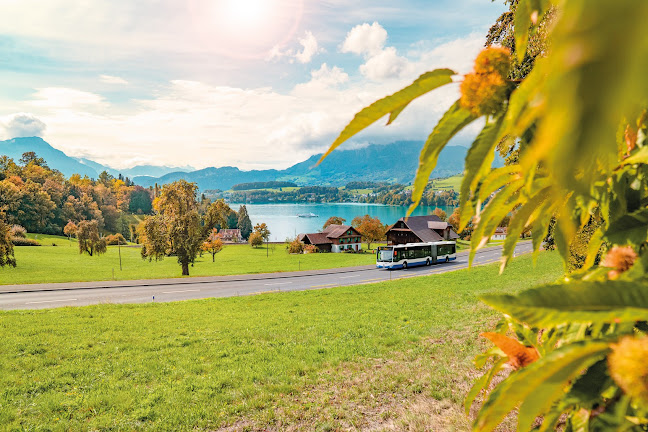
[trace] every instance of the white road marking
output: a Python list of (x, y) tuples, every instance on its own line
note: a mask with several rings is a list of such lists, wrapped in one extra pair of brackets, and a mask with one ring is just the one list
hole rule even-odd
[(340, 279), (353, 278), (361, 277), (361, 275), (354, 275), (350, 276), (341, 276)]
[(74, 298), (76, 299), (69, 299), (55, 300), (45, 301), (29, 302), (24, 303), (26, 304), (36, 304), (45, 303), (64, 302), (73, 301), (77, 301), (78, 299)]
[(165, 294), (177, 293), (192, 292), (198, 292), (201, 290), (197, 289), (193, 289), (195, 290), (180, 290), (172, 291), (162, 292)]
[(284, 282), (280, 283), (276, 283), (264, 284), (266, 286), (272, 286), (281, 285), (292, 284), (292, 282)]

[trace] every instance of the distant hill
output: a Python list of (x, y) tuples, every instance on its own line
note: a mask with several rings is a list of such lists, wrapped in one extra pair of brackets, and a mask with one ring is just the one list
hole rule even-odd
[(39, 156), (45, 159), (49, 166), (60, 171), (68, 177), (74, 174), (86, 175), (92, 178), (98, 178), (99, 174), (104, 170), (115, 177), (121, 174), (126, 177), (133, 178), (137, 176), (151, 176), (158, 177), (173, 172), (178, 172), (193, 171), (193, 167), (174, 167), (147, 165), (139, 165), (132, 168), (122, 169), (116, 169), (96, 162), (86, 158), (77, 158), (68, 156), (63, 152), (56, 149), (40, 137), (21, 137), (4, 141), (0, 141), (0, 155), (6, 155), (12, 158), (16, 161), (26, 152), (33, 151)]
[[(200, 190), (216, 189), (227, 190), (235, 184), (257, 182), (282, 181), (294, 182), (299, 185), (342, 186), (352, 181), (369, 181), (408, 184), (412, 182), (419, 163), (419, 155), (423, 145), (422, 141), (400, 141), (385, 145), (372, 145), (359, 149), (334, 151), (320, 166), (314, 166), (322, 154), (315, 155), (284, 170), (260, 170), (244, 171), (234, 167), (207, 168), (193, 171), (188, 167), (179, 168), (162, 166), (142, 165), (128, 169), (118, 170), (84, 158), (73, 158), (54, 148), (38, 136), (0, 141), (0, 155), (6, 155), (18, 160), (24, 152), (33, 151), (45, 159), (50, 167), (60, 170), (66, 177), (76, 173), (95, 178), (104, 170), (115, 176), (121, 174), (132, 179), (135, 183), (145, 187), (169, 183), (181, 179), (197, 183)], [(432, 172), (432, 177), (446, 177), (463, 172), (464, 164), (467, 148), (463, 146), (448, 146), (440, 154), (436, 169)], [(495, 166), (502, 166), (501, 158), (496, 157)]]
[(21, 137), (4, 141), (0, 141), (0, 155), (6, 155), (18, 162), (23, 153), (33, 151), (40, 157), (44, 158), (50, 167), (58, 170), (68, 177), (74, 174), (87, 175), (93, 178), (97, 178), (99, 173), (94, 167), (87, 165), (72, 157), (70, 157), (61, 151), (54, 148), (40, 137)]
[[(276, 181), (289, 181), (301, 185), (342, 186), (351, 181), (370, 181), (407, 184), (413, 181), (423, 143), (419, 141), (400, 141), (387, 145), (371, 145), (360, 149), (335, 151), (319, 166), (315, 166), (322, 154), (315, 155), (284, 170), (265, 170), (243, 171), (233, 167), (211, 168), (185, 173), (172, 173), (158, 178), (148, 177), (137, 177), (134, 182), (146, 187), (156, 184), (160, 185), (182, 179), (197, 183), (200, 190), (215, 189), (227, 190), (238, 183)], [(433, 177), (446, 177), (463, 172), (464, 160), (468, 148), (461, 146), (448, 146), (441, 152), (436, 169), (432, 172)]]

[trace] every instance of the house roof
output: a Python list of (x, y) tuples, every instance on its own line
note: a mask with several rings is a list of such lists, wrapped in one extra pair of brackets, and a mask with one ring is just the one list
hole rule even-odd
[(439, 221), (428, 221), (427, 226), (428, 224), (428, 228), (438, 230), (444, 230), (448, 227), (448, 223), (447, 222)]
[(323, 234), (330, 238), (338, 238), (344, 236), (348, 230), (351, 230), (355, 233), (352, 235), (360, 235), (352, 226), (346, 225), (339, 225), (331, 224), (327, 228), (323, 230)]
[[(457, 239), (458, 235), (451, 229), (447, 223), (442, 221), (437, 215), (427, 215), (425, 216), (414, 216), (405, 218), (405, 217), (399, 219), (398, 222), (402, 222), (408, 229), (405, 231), (410, 230), (423, 242), (430, 242), (443, 240), (443, 233), (438, 232), (450, 228), (449, 237), (451, 239)], [(404, 230), (403, 228), (390, 228), (389, 231)]]
[(231, 236), (236, 235), (240, 235), (240, 229), (221, 229), (218, 234)]
[(304, 238), (308, 238), (308, 239), (310, 243), (315, 245), (322, 244), (331, 244), (332, 242), (327, 236), (325, 233), (308, 233), (306, 234), (300, 234), (299, 237), (300, 241), (304, 241)]
[(495, 230), (495, 234), (502, 234), (506, 235), (507, 233), (507, 227), (497, 227)]

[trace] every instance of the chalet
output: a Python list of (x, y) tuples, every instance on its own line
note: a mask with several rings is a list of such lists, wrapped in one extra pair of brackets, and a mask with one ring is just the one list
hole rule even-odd
[(447, 222), (443, 222), (438, 216), (432, 215), (427, 216), (414, 216), (407, 218), (401, 218), (393, 225), (389, 229), (386, 234), (388, 245), (400, 244), (450, 240), (455, 240), (460, 238)]
[(320, 233), (299, 234), (298, 239), (305, 244), (313, 244), (322, 252), (341, 252), (347, 250), (359, 251), (361, 248), (361, 234), (353, 227), (346, 225), (330, 225)]
[(502, 240), (506, 239), (507, 233), (507, 227), (497, 227), (492, 237), (490, 238), (493, 240)]
[(219, 234), (221, 238), (224, 242), (228, 242), (239, 243), (243, 241), (242, 234), (241, 236), (241, 231), (238, 229), (221, 229), (218, 234)]

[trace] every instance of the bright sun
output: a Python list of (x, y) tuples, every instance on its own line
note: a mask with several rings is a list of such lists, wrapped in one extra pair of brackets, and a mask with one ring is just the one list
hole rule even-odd
[(256, 28), (264, 25), (264, 21), (269, 20), (273, 7), (273, 2), (269, 0), (223, 0), (221, 7), (217, 9), (217, 13), (222, 14), (225, 23), (235, 28), (239, 28), (243, 27), (248, 30)]
[(294, 36), (299, 24), (303, 10), (303, 0), (189, 0), (193, 19), (193, 29), (203, 44), (211, 46), (214, 51), (222, 53), (232, 57), (249, 58), (263, 58), (274, 46), (282, 44)]

